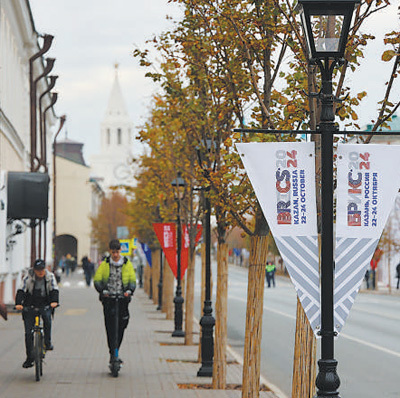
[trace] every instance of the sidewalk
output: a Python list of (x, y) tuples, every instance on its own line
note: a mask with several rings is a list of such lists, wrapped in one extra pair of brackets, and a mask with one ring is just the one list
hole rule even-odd
[[(172, 338), (173, 320), (166, 320), (164, 314), (156, 310), (156, 306), (145, 294), (141, 288), (137, 290), (130, 306), (131, 318), (120, 352), (124, 361), (124, 365), (118, 378), (110, 377), (108, 369), (108, 356), (101, 304), (94, 289), (85, 287), (82, 276), (75, 275), (69, 279), (64, 278), (64, 284), (60, 287), (61, 307), (57, 310), (53, 327), (53, 341), (55, 351), (47, 353), (43, 379), (39, 382), (34, 382), (34, 369), (23, 369), (21, 365), (24, 359), (23, 325), (20, 314), (11, 314), (7, 322), (0, 320), (0, 398), (25, 398), (29, 396), (35, 396), (43, 398), (92, 398), (130, 398), (197, 397), (201, 398), (214, 397), (218, 398), (241, 397), (241, 390), (180, 389), (178, 384), (211, 384), (211, 378), (199, 378), (195, 376), (200, 365), (197, 361), (198, 345), (185, 346), (182, 338)], [(242, 367), (228, 349), (227, 384), (242, 384)], [(277, 398), (272, 392), (261, 391), (260, 398)], [(197, 332), (195, 336), (196, 344), (199, 336)]]

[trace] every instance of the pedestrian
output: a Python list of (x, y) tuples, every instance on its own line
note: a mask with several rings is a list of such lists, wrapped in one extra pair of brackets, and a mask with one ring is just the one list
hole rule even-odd
[(83, 269), (86, 282), (87, 286), (89, 287), (91, 283), (92, 278), (94, 274), (94, 265), (91, 261), (87, 256), (84, 256), (82, 259), (82, 269)]
[(58, 265), (62, 271), (63, 274), (65, 271), (65, 267), (66, 257), (63, 255), (59, 261), (59, 264)]
[(66, 276), (69, 276), (70, 271), (71, 272), (73, 264), (72, 257), (70, 253), (69, 252), (66, 256), (65, 263), (65, 272)]
[(366, 282), (366, 285), (367, 291), (370, 287), (369, 283), (370, 277), (370, 272), (367, 268), (364, 278)]
[(108, 346), (110, 355), (110, 363), (113, 362), (116, 336), (116, 330), (115, 319), (116, 313), (115, 300), (113, 300), (112, 295), (119, 294), (123, 295), (124, 299), (118, 301), (119, 307), (118, 344), (117, 349), (121, 345), (124, 333), (129, 321), (129, 313), (128, 306), (136, 286), (136, 275), (132, 263), (128, 258), (121, 255), (121, 246), (119, 240), (115, 239), (110, 241), (109, 245), (110, 255), (103, 260), (96, 271), (94, 278), (94, 285), (99, 294), (100, 301), (102, 302)]
[(399, 289), (400, 285), (400, 262), (396, 267), (397, 277), (396, 275), (397, 279), (397, 289)]
[(59, 300), (59, 292), (55, 276), (52, 272), (48, 271), (45, 267), (45, 262), (38, 258), (34, 263), (33, 268), (29, 269), (27, 273), (22, 280), (22, 284), (17, 292), (15, 301), (17, 310), (23, 310), (22, 314), (25, 330), (25, 337), (26, 359), (22, 366), (26, 368), (32, 367), (34, 363), (34, 359), (32, 354), (33, 346), (33, 335), (31, 331), (34, 325), (35, 319), (35, 313), (31, 307), (38, 308), (43, 319), (44, 327), (44, 333), (45, 351), (53, 350), (53, 346), (51, 340), (51, 317), (53, 309), (58, 306)]
[(265, 271), (266, 275), (267, 287), (270, 288), (272, 282), (273, 287), (275, 287), (275, 273), (276, 267), (274, 263), (269, 261), (266, 264)]

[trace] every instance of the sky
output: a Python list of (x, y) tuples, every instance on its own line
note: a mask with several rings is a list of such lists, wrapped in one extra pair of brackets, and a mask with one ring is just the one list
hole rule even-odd
[[(69, 139), (83, 142), (85, 159), (90, 164), (90, 156), (100, 151), (100, 125), (103, 119), (115, 74), (114, 64), (119, 63), (119, 80), (129, 114), (137, 131), (144, 123), (149, 113), (151, 97), (157, 87), (149, 79), (144, 77), (146, 71), (132, 55), (133, 50), (137, 47), (144, 49), (146, 40), (172, 27), (172, 21), (165, 19), (167, 15), (178, 18), (181, 12), (176, 5), (165, 0), (29, 0), (37, 32), (55, 35), (52, 47), (46, 56), (57, 58), (52, 74), (59, 75), (55, 88), (59, 96), (55, 108), (58, 116), (67, 115), (66, 127), (61, 134), (61, 138), (65, 137), (66, 130)], [(382, 14), (375, 14), (361, 31), (376, 34), (376, 39), (366, 52), (365, 57), (357, 71), (349, 76), (345, 83), (357, 92), (365, 90), (369, 94), (358, 110), (360, 125), (365, 125), (376, 116), (376, 102), (383, 98), (385, 87), (392, 65), (379, 60), (383, 49), (383, 33), (389, 29), (400, 29), (395, 3), (391, 8)], [(400, 98), (400, 86), (398, 82), (391, 99)]]

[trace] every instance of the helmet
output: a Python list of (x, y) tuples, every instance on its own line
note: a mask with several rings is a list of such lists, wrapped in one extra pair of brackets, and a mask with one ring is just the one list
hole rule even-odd
[(45, 264), (44, 260), (40, 259), (37, 259), (34, 263), (33, 268), (36, 270), (41, 270), (45, 269)]

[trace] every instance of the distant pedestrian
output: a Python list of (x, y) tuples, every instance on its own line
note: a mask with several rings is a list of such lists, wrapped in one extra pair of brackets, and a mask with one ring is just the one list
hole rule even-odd
[(400, 285), (400, 262), (396, 267), (397, 277), (396, 275), (397, 279), (397, 289), (399, 289)]
[(92, 278), (94, 274), (94, 265), (91, 261), (87, 256), (84, 256), (82, 259), (82, 269), (83, 269), (86, 282), (87, 286), (89, 287), (91, 283)]
[(370, 272), (367, 268), (364, 278), (366, 282), (366, 285), (367, 291), (370, 287), (369, 283), (370, 277)]
[(265, 268), (266, 278), (267, 283), (267, 287), (270, 288), (272, 282), (273, 287), (275, 287), (275, 275), (276, 267), (274, 263), (269, 261), (268, 261)]
[(66, 256), (65, 263), (65, 272), (66, 276), (69, 276), (69, 274), (72, 270), (73, 264), (73, 258), (69, 252)]

